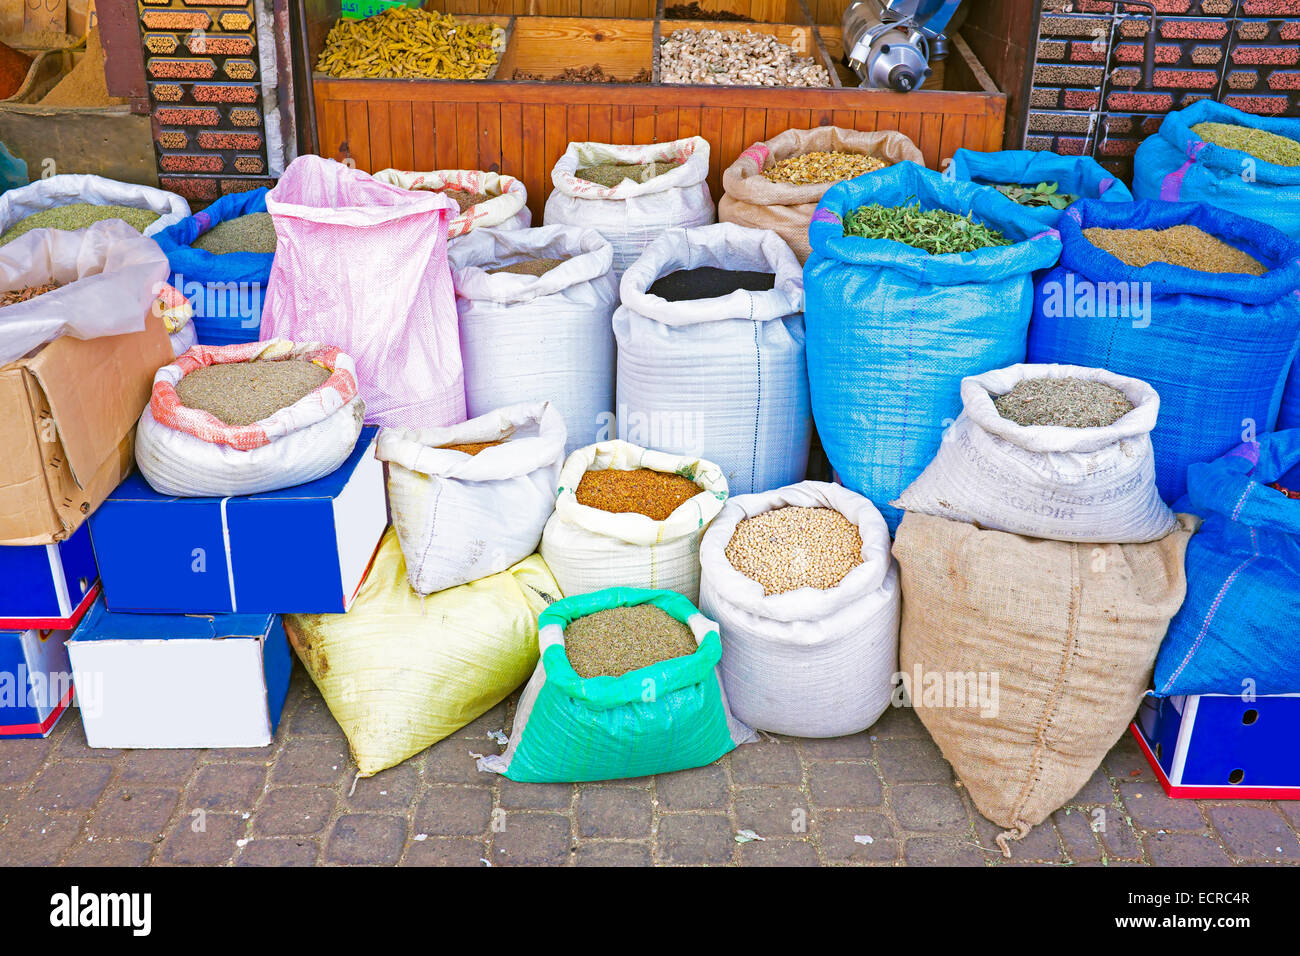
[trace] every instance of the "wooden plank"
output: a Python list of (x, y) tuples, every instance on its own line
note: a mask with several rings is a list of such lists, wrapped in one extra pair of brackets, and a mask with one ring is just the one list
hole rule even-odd
[(589, 139), (594, 142), (605, 143), (612, 142), (613, 107), (602, 105), (592, 105), (589, 110), (588, 133)]
[(789, 110), (767, 109), (766, 112), (764, 133), (762, 139), (767, 140), (790, 128)]
[[(958, 147), (962, 146), (965, 133), (966, 117), (950, 115), (942, 118), (943, 122), (938, 157), (938, 162), (934, 169), (942, 169), (945, 160), (950, 158)], [(979, 132), (983, 133), (982, 127)]]
[(521, 104), (504, 102), (500, 105), (500, 136), (501, 172), (518, 178), (522, 178), (523, 158), (523, 133), (522, 110)]
[(478, 116), (476, 104), (472, 102), (457, 102), (456, 109), (455, 134), (456, 138), (456, 169), (478, 169)]
[(321, 151), (324, 156), (342, 161), (345, 157), (340, 148), (346, 139), (347, 121), (345, 103), (339, 100), (317, 101), (317, 106), (318, 114), (322, 117), (319, 129)]
[(610, 142), (614, 144), (629, 144), (633, 142), (635, 132), (634, 123), (634, 108), (630, 105), (618, 104), (613, 107), (613, 121)]
[(684, 138), (701, 135), (702, 128), (701, 123), (701, 109), (694, 107), (683, 107), (678, 109), (678, 127), (677, 134), (678, 138)]
[(368, 104), (364, 101), (353, 100), (345, 103), (346, 117), (346, 132), (342, 149), (345, 157), (350, 158), (357, 168), (373, 173), (377, 169), (371, 165), (368, 118)]
[(392, 102), (389, 107), (390, 162), (393, 167), (402, 170), (415, 170), (413, 141), (414, 133), (412, 104), (408, 102)]
[(567, 113), (563, 103), (545, 106), (545, 149), (544, 162), (548, 170), (552, 168), (566, 150), (569, 142), (567, 131)]
[(434, 169), (436, 161), (435, 144), (435, 125), (433, 104), (428, 102), (414, 102), (412, 106), (413, 142), (413, 169), (419, 171), (430, 171)]
[[(876, 113), (874, 117), (875, 129), (882, 130), (897, 130), (899, 123), (899, 114), (894, 111), (882, 111)], [(854, 115), (860, 116), (865, 115), (862, 113), (858, 113)], [(865, 127), (858, 126), (860, 129)]]
[(736, 160), (740, 152), (757, 142), (763, 141), (766, 137), (766, 128), (767, 110), (759, 108), (745, 109), (742, 137), (743, 143), (739, 152), (724, 157), (724, 169)]
[(899, 114), (899, 131), (908, 137), (915, 144), (919, 145), (922, 115), (916, 112), (909, 111)]
[(940, 142), (944, 117), (940, 114), (927, 114), (922, 117), (920, 139), (915, 141), (925, 157), (925, 165), (929, 168), (939, 170)]
[(551, 186), (545, 139), (545, 107), (533, 103), (521, 106), (524, 131), (522, 146), (522, 163), (519, 175), (527, 191), (534, 224), (541, 224), (545, 198), (549, 193)]
[(632, 142), (636, 144), (646, 144), (654, 142), (655, 128), (655, 106), (636, 106), (634, 110)]
[(435, 147), (436, 159), (435, 168), (441, 170), (458, 169), (457, 123), (456, 106), (454, 102), (438, 102), (435, 106)]
[(476, 168), (483, 171), (498, 173), (502, 172), (502, 152), (501, 107), (497, 104), (479, 103), (477, 109), (478, 131), (478, 156)]
[(590, 140), (589, 133), (589, 106), (585, 105), (570, 105), (566, 107), (566, 116), (567, 142), (586, 142)]
[(710, 166), (709, 183), (716, 182), (720, 184), (723, 167), (721, 157), (722, 148), (720, 138), (722, 126), (723, 110), (715, 108), (703, 108), (701, 112), (701, 134), (710, 144)]
[(655, 122), (655, 140), (660, 143), (676, 141), (679, 137), (679, 112), (676, 107), (657, 107)]

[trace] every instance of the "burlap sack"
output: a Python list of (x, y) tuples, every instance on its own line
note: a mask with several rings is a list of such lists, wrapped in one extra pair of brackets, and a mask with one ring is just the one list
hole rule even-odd
[[(1124, 732), (1149, 684), (1159, 645), (1185, 594), (1184, 553), (1198, 519), (1180, 514), (1178, 528), (1160, 540), (1140, 545), (1078, 544), (1030, 538), (909, 512), (898, 527), (893, 553), (900, 565), (903, 597), (900, 664), (912, 705), (984, 816), (1008, 830), (996, 839), (1005, 856), (1010, 856), (1007, 839), (1019, 839), (1076, 794)], [(978, 680), (985, 693), (957, 700), (954, 689), (971, 685)], [(943, 677), (947, 695), (935, 691), (938, 678)]]
[(789, 244), (801, 264), (810, 256), (808, 226), (820, 198), (834, 183), (799, 185), (771, 182), (761, 172), (784, 158), (818, 151), (836, 151), (870, 154), (891, 165), (905, 160), (925, 166), (924, 157), (909, 137), (897, 131), (863, 132), (835, 127), (820, 127), (812, 130), (790, 129), (767, 141), (753, 144), (724, 172), (723, 183), (725, 193), (718, 206), (718, 220), (751, 227), (775, 230)]

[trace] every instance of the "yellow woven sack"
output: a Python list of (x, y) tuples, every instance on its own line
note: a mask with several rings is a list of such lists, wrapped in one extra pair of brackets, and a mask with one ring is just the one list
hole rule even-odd
[(393, 529), (389, 528), (351, 610), (345, 614), (284, 615), (284, 626), (296, 653), (347, 737), (361, 777), (371, 776), (416, 754), (485, 713), (529, 678), (538, 660), (538, 615), (562, 594), (542, 559), (534, 554), (503, 572), (423, 597), (409, 588), (403, 556)]

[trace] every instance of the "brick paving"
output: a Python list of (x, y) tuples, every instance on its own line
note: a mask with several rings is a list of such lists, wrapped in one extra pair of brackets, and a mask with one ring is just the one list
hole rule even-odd
[[(1300, 803), (1176, 801), (1166, 798), (1128, 735), (1072, 802), (1014, 846), (1012, 859), (1004, 860), (993, 842), (1000, 829), (980, 816), (912, 712), (892, 709), (867, 733), (833, 740), (774, 738), (741, 748), (708, 767), (652, 778), (584, 785), (520, 784), (477, 771), (470, 753), (494, 750), (489, 732), (509, 728), (514, 700), (500, 705), (455, 735), (405, 763), (355, 785), (345, 740), (316, 691), (297, 668), (276, 742), (265, 750), (117, 751), (89, 749), (75, 711), (65, 716), (53, 736), (44, 741), (0, 741), (0, 865), (485, 865), (878, 865), (1189, 865), (1300, 864)], [(753, 830), (765, 840), (737, 844), (738, 830)]]

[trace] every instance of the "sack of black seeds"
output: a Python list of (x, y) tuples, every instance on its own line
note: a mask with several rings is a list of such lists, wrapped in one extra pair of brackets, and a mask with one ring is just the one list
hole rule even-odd
[(388, 464), (388, 489), (392, 520), (405, 556), (409, 585), (419, 594), (429, 594), (500, 572), (536, 551), (543, 529), (554, 508), (556, 484), (564, 457), (565, 427), (557, 409), (548, 402), (508, 406), (450, 427), (407, 430), (385, 429), (380, 432), (376, 455)]
[(351, 454), (360, 435), (366, 406), (358, 394), (354, 362), (336, 346), (275, 340), (217, 347), (197, 345), (156, 373), (151, 398), (140, 419), (136, 435), (135, 458), (145, 479), (160, 494), (187, 497), (247, 495), (298, 485), (332, 473)]
[[(632, 778), (704, 766), (756, 737), (751, 729), (730, 716), (718, 669), (722, 651), (717, 625), (680, 594), (668, 591), (617, 587), (556, 601), (538, 617), (541, 659), (518, 704), (509, 743), (504, 753), (479, 758), (478, 768), (524, 782), (578, 782)], [(576, 640), (568, 632), (585, 619), (626, 609), (651, 613), (624, 614), (592, 626), (580, 662), (570, 646)]]
[(622, 277), (621, 304), (612, 321), (618, 349), (616, 414), (620, 437), (674, 454), (706, 457), (720, 465), (732, 494), (765, 491), (804, 479), (811, 441), (812, 421), (805, 360), (802, 269), (788, 245), (775, 232), (722, 223), (684, 230), (670, 230), (657, 239)]
[(448, 256), (456, 292), (468, 416), (475, 417), (505, 406), (523, 402), (550, 401), (564, 419), (567, 436), (566, 453), (597, 441), (613, 416), (615, 349), (611, 320), (618, 303), (618, 287), (613, 275), (611, 245), (596, 231), (566, 225), (516, 230), (479, 230), (466, 235), (449, 248)]
[[(716, 210), (707, 185), (710, 147), (707, 140), (697, 136), (669, 142), (644, 145), (614, 145), (590, 142), (571, 142), (551, 173), (554, 188), (547, 199), (544, 212), (544, 225), (573, 225), (598, 230), (613, 246), (613, 269), (620, 276), (652, 242), (668, 228), (696, 226), (716, 222)], [(579, 177), (579, 172), (610, 181), (609, 185)]]
[(1150, 434), (1156, 423), (1160, 404), (1157, 392), (1141, 380), (1093, 368), (1064, 365), (1021, 365), (964, 378), (961, 384), (963, 411), (945, 434), (934, 459), (893, 505), (904, 510), (978, 524), (982, 527), (1040, 538), (1085, 542), (1136, 543), (1162, 538), (1175, 527), (1176, 517), (1161, 499), (1155, 483), (1155, 464)]

